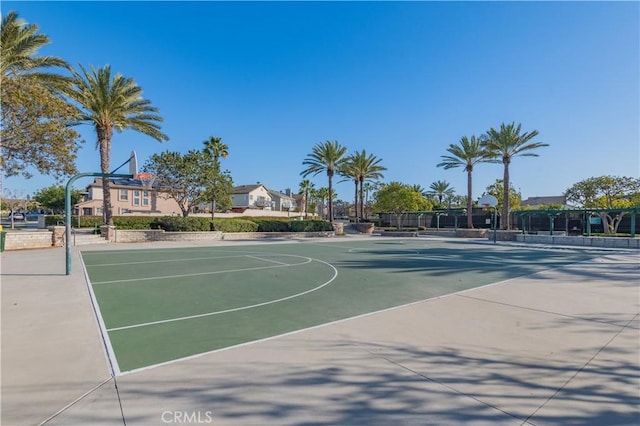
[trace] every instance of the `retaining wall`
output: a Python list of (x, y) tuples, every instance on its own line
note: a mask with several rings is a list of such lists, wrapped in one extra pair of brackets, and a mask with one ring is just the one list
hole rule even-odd
[(12, 250), (31, 249), (52, 247), (52, 231), (19, 231), (17, 232), (6, 232), (5, 241), (5, 250)]
[(229, 240), (252, 239), (279, 238), (314, 237), (327, 237), (334, 236), (335, 232), (253, 232), (223, 233), (219, 231), (189, 232), (166, 232), (162, 230), (115, 230), (115, 242), (119, 243), (138, 242), (171, 241), (200, 241)]
[(115, 242), (119, 243), (140, 242), (169, 241), (205, 241), (222, 240), (222, 232), (217, 231), (197, 232), (166, 232), (163, 230), (119, 230), (115, 229)]
[(531, 243), (559, 245), (578, 246), (600, 247), (613, 248), (623, 248), (640, 249), (640, 238), (608, 237), (594, 237), (576, 236), (536, 235), (520, 234), (516, 236), (516, 241), (520, 242)]
[(335, 231), (323, 231), (319, 232), (250, 232), (228, 233), (222, 234), (222, 240), (256, 239), (281, 238), (287, 239), (304, 237), (302, 238), (319, 237), (331, 237), (335, 236)]

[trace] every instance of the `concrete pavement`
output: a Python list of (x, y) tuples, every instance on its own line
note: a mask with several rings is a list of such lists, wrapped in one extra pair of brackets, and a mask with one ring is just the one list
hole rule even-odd
[(605, 253), (597, 260), (507, 281), (466, 292), (347, 320), (120, 376), (112, 380), (83, 276), (75, 251), (73, 276), (64, 276), (64, 249), (2, 253), (2, 425), (36, 425), (46, 420), (48, 425), (149, 425), (178, 424), (253, 425), (580, 425), (640, 425), (640, 267), (638, 254)]

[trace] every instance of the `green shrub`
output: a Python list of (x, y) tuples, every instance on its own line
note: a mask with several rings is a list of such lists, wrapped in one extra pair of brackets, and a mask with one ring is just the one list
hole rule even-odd
[(290, 222), (276, 219), (269, 219), (261, 218), (259, 219), (252, 219), (253, 222), (257, 223), (259, 232), (290, 232)]
[(157, 223), (158, 218), (150, 216), (118, 216), (114, 218), (114, 224), (117, 229), (126, 230), (138, 230), (157, 229), (157, 225), (154, 229), (153, 225)]
[(213, 229), (217, 231), (229, 233), (230, 232), (256, 232), (258, 229), (258, 224), (252, 221), (244, 219), (228, 218), (224, 218), (220, 219), (213, 219)]
[(157, 228), (162, 229), (168, 232), (193, 232), (210, 231), (211, 229), (210, 222), (212, 221), (208, 218), (202, 217), (192, 217), (170, 216), (164, 216), (162, 217), (158, 217), (154, 222), (150, 224), (151, 228)]
[(300, 221), (294, 221), (290, 222), (290, 227), (292, 232), (311, 232), (332, 231), (333, 228), (330, 222), (322, 220), (304, 220)]
[(64, 216), (62, 215), (48, 215), (46, 216), (45, 217), (45, 225), (48, 226), (54, 226), (59, 224), (64, 224)]

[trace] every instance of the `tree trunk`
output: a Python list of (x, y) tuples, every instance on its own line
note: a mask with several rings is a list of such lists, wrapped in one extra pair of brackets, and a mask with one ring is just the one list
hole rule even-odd
[(360, 179), (359, 185), (360, 183), (360, 191), (359, 189), (360, 196), (359, 194), (360, 200), (360, 206), (361, 212), (360, 217), (363, 222), (366, 218), (365, 216), (364, 197), (364, 191), (363, 187), (364, 185), (364, 181)]
[[(98, 145), (100, 156), (101, 173), (106, 174), (110, 173), (110, 148), (113, 131), (111, 127), (101, 126), (97, 126), (96, 129), (98, 140)], [(105, 176), (102, 177), (103, 199), (103, 224), (113, 226), (113, 216), (111, 200), (110, 185), (110, 179)]]
[(355, 192), (354, 196), (355, 204), (354, 202), (355, 218), (355, 222), (358, 223), (358, 182), (359, 181), (355, 180)]
[(333, 175), (332, 173), (328, 173), (328, 207), (329, 209), (328, 214), (328, 218), (329, 222), (333, 222), (333, 202), (332, 197), (333, 199), (332, 179)]
[(472, 197), (472, 170), (468, 170), (467, 183), (467, 226), (468, 229), (473, 229), (473, 221), (472, 210), (473, 206)]
[(509, 171), (509, 167), (510, 159), (506, 158), (503, 158), (504, 169), (503, 182), (503, 203), (502, 207), (501, 228), (506, 230), (510, 229), (509, 206), (510, 202), (509, 197), (509, 189), (510, 185), (509, 178), (510, 180)]

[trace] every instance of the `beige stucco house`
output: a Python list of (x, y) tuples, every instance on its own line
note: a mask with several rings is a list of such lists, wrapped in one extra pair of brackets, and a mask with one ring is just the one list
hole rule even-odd
[(254, 185), (240, 185), (234, 187), (231, 195), (232, 205), (232, 209), (254, 209), (273, 210), (273, 200), (267, 188), (261, 184), (256, 184)]
[[(181, 210), (176, 201), (167, 197), (160, 191), (146, 189), (139, 179), (111, 179), (110, 185), (111, 199), (114, 215), (137, 214), (172, 215), (181, 214)], [(102, 215), (103, 211), (103, 191), (101, 178), (96, 178), (93, 183), (87, 186), (84, 195), (84, 200), (74, 206), (75, 213), (84, 216), (92, 215), (97, 216)]]
[(273, 210), (280, 211), (295, 211), (298, 207), (296, 199), (294, 195), (289, 188), (283, 193), (278, 191), (272, 190), (268, 190), (273, 202)]

